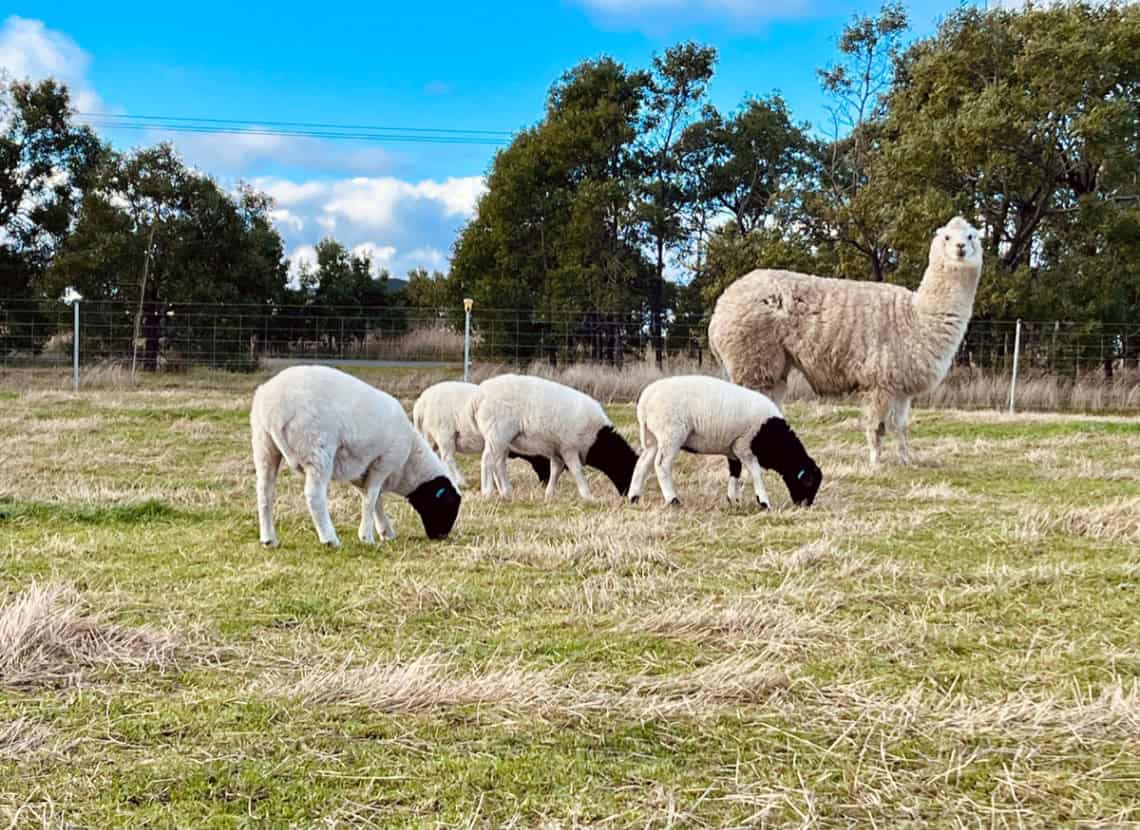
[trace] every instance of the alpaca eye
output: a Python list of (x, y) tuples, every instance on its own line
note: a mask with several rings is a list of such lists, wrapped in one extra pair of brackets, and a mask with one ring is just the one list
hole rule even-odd
[(973, 241), (975, 235), (971, 234), (969, 235), (968, 236), (968, 240)]
[(945, 235), (944, 239), (947, 241), (951, 240), (949, 235)]

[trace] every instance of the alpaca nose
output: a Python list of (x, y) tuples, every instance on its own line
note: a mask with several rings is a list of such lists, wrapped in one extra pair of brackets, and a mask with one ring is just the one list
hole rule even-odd
[(963, 258), (966, 254), (966, 245), (963, 243), (958, 243), (957, 245), (958, 251), (958, 255)]

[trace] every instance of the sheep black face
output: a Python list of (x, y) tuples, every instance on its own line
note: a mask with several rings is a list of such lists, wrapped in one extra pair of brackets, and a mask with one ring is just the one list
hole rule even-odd
[(751, 449), (762, 467), (778, 472), (785, 483), (793, 502), (797, 505), (811, 505), (822, 483), (822, 471), (807, 453), (800, 440), (782, 418), (770, 418), (760, 427), (751, 443)]
[(447, 536), (455, 523), (461, 503), (461, 496), (448, 478), (440, 476), (422, 484), (406, 497), (420, 516), (428, 539), (441, 539)]
[(627, 495), (630, 487), (638, 456), (626, 440), (611, 425), (600, 429), (584, 460), (586, 465), (601, 471), (609, 478), (621, 496)]
[(817, 465), (809, 459), (809, 463), (792, 475), (782, 475), (793, 501), (797, 505), (811, 506), (822, 482), (822, 473)]

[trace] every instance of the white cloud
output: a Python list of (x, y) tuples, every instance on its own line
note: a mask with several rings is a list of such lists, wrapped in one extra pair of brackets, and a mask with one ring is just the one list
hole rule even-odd
[(277, 201), (271, 217), (286, 243), (292, 271), (302, 262), (315, 262), (314, 244), (323, 236), (332, 236), (354, 252), (368, 252), (376, 269), (384, 269), (398, 278), (415, 268), (448, 271), (448, 251), (459, 228), (474, 213), (477, 201), (486, 188), (482, 177), (467, 177), (438, 180), (408, 181), (392, 177), (357, 177), (346, 179), (296, 181), (283, 178), (252, 179), (251, 184)]
[[(215, 175), (248, 176), (286, 167), (315, 172), (361, 174), (376, 174), (390, 169), (394, 159), (387, 150), (376, 146), (358, 145), (306, 137), (251, 132), (226, 134), (191, 134), (149, 129), (146, 133), (147, 144), (165, 141), (175, 144), (188, 161)], [(258, 124), (249, 124), (248, 128), (258, 129)]]
[(817, 0), (570, 0), (575, 4), (583, 8), (599, 22), (609, 26), (659, 32), (674, 25), (695, 23), (756, 24), (773, 20), (796, 18), (819, 12), (821, 5)]
[(42, 21), (12, 15), (5, 19), (0, 31), (0, 66), (12, 77), (18, 80), (30, 79), (34, 81), (53, 78), (67, 86), (71, 93), (73, 106), (80, 111), (99, 112), (105, 110), (102, 101), (90, 85), (86, 77), (91, 61), (90, 56), (69, 36), (46, 27)]

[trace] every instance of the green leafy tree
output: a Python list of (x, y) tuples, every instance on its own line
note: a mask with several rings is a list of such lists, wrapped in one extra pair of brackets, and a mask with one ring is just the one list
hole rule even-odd
[(698, 113), (714, 70), (717, 54), (715, 49), (689, 42), (670, 47), (663, 55), (655, 56), (640, 128), (638, 157), (641, 165), (639, 190), (641, 215), (653, 258), (654, 269), (649, 291), (650, 333), (659, 367), (663, 359), (662, 335), (665, 317), (667, 253), (685, 242), (684, 210), (695, 200), (695, 194), (686, 184), (683, 137), (686, 129)]
[[(110, 156), (93, 186), (84, 196), (74, 229), (65, 239), (37, 286), (44, 296), (57, 296), (67, 285), (76, 288), (87, 301), (105, 300), (126, 301), (137, 308), (143, 342), (142, 366), (157, 369), (162, 338), (184, 352), (198, 357), (208, 339), (191, 327), (195, 318), (173, 313), (175, 306), (191, 304), (253, 303), (265, 307), (284, 298), (286, 278), (281, 241), (269, 220), (270, 199), (246, 187), (235, 196), (222, 191), (211, 178), (186, 167), (171, 145), (162, 144), (123, 156)], [(219, 363), (233, 363), (236, 354), (250, 355), (247, 339), (261, 329), (251, 320), (249, 333), (244, 332), (244, 314), (232, 325), (217, 315), (211, 321), (208, 355)], [(220, 326), (226, 335), (221, 352), (213, 332)], [(119, 337), (133, 337), (130, 325), (123, 324)]]

